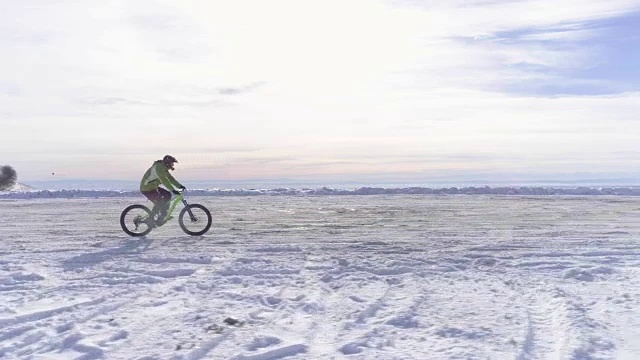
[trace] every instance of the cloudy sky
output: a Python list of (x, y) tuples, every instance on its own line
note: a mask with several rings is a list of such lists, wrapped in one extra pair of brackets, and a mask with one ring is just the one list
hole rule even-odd
[(13, 165), (22, 180), (49, 180), (53, 177), (137, 180), (152, 161), (169, 152), (180, 160), (176, 177), (194, 180), (217, 179), (409, 179), (469, 176), (529, 176), (533, 178), (584, 176), (634, 176), (640, 172), (640, 0), (232, 0), (140, 0), (84, 1), (26, 0), (4, 2), (0, 19), (0, 165)]

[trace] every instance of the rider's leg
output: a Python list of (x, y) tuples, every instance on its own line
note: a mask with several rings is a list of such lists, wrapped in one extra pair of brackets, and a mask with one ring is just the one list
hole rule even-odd
[(161, 209), (162, 195), (159, 188), (150, 191), (142, 192), (143, 196), (144, 194), (153, 204), (151, 211), (150, 218), (151, 222), (148, 222), (150, 226), (155, 226), (155, 218)]
[(163, 188), (158, 188), (159, 198), (156, 208), (158, 209), (157, 212), (159, 214), (158, 219), (158, 224), (164, 224), (165, 218), (167, 215), (169, 209), (171, 197), (171, 193)]

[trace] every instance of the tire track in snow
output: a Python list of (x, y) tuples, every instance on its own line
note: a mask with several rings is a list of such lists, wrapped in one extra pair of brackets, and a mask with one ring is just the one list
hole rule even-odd
[[(175, 358), (186, 359), (222, 358), (245, 359), (276, 359), (306, 352), (307, 346), (299, 343), (285, 343), (279, 338), (273, 338), (269, 341), (264, 341), (265, 329), (283, 328), (283, 319), (289, 319), (290, 301), (286, 293), (295, 288), (296, 281), (291, 281), (291, 277), (297, 278), (306, 266), (308, 257), (298, 248), (289, 246), (264, 246), (260, 248), (255, 248), (249, 253), (242, 251), (229, 256), (225, 262), (216, 268), (214, 277), (218, 279), (217, 283), (223, 282), (229, 284), (229, 288), (218, 289), (217, 301), (225, 303), (241, 301), (249, 305), (248, 309), (227, 308), (225, 312), (235, 318), (237, 313), (248, 312), (247, 318), (242, 319), (244, 326), (236, 327), (222, 326), (220, 335), (212, 339), (201, 341), (191, 352)], [(266, 261), (252, 253), (266, 253), (273, 259), (282, 257), (281, 261)], [(235, 291), (240, 283), (254, 290), (246, 294)], [(290, 256), (297, 253), (305, 255), (304, 257)]]
[[(279, 359), (308, 352), (308, 346), (301, 343), (287, 342), (280, 338), (275, 336), (264, 337), (264, 328), (273, 329), (291, 330), (291, 326), (296, 328), (306, 321), (299, 317), (296, 307), (299, 296), (289, 297), (288, 293), (298, 293), (297, 285), (306, 284), (306, 273), (311, 260), (307, 253), (303, 252), (299, 246), (269, 246), (256, 249), (257, 252), (269, 252), (278, 257), (282, 256), (282, 262), (289, 266), (274, 271), (260, 272), (268, 276), (281, 275), (285, 278), (294, 274), (293, 279), (280, 279), (284, 282), (269, 295), (262, 296), (258, 303), (265, 309), (254, 311), (254, 317), (266, 313), (270, 316), (263, 316), (259, 324), (249, 324), (256, 325), (254, 329), (246, 328), (237, 329), (234, 333), (235, 337), (240, 334), (246, 340), (242, 342), (244, 348), (251, 352), (247, 354), (238, 354), (230, 358), (236, 360), (262, 360)], [(298, 252), (302, 257), (290, 255)], [(296, 260), (292, 265), (291, 260)]]
[[(157, 270), (143, 269), (132, 273), (148, 275), (162, 280), (147, 287), (146, 292), (147, 296), (140, 299), (133, 299), (127, 310), (121, 311), (121, 315), (127, 314), (135, 322), (127, 321), (122, 324), (134, 333), (144, 334), (148, 342), (158, 345), (157, 351), (162, 351), (166, 354), (173, 352), (173, 359), (198, 359), (209, 358), (211, 352), (226, 341), (233, 337), (233, 332), (237, 329), (227, 329), (221, 334), (212, 334), (206, 328), (206, 321), (212, 321), (198, 312), (184, 309), (186, 303), (188, 308), (195, 302), (191, 298), (197, 299), (201, 298), (201, 294), (211, 290), (209, 286), (199, 285), (203, 283), (202, 277), (209, 273), (218, 271), (233, 261), (223, 262), (217, 262), (198, 256), (170, 256), (163, 255), (142, 258), (137, 260), (138, 263), (150, 264), (161, 268)], [(186, 331), (172, 332), (171, 328), (180, 323), (190, 323)], [(179, 249), (171, 249), (171, 245), (180, 247), (179, 243), (165, 243), (168, 253), (180, 254)], [(189, 264), (189, 268), (182, 268), (166, 269), (167, 265), (184, 264)], [(122, 357), (127, 354), (126, 349), (119, 349)], [(188, 353), (180, 354), (185, 349)]]
[(381, 350), (387, 348), (394, 348), (397, 354), (402, 354), (402, 359), (414, 359), (416, 349), (410, 347), (406, 348), (398, 343), (410, 336), (416, 336), (416, 329), (420, 328), (419, 314), (426, 302), (426, 295), (423, 291), (417, 278), (403, 279), (409, 284), (399, 285), (403, 284), (385, 279), (388, 287), (381, 297), (370, 303), (359, 313), (355, 317), (355, 321), (346, 324), (350, 333), (360, 326), (364, 331), (354, 331), (359, 334), (355, 340), (348, 342), (340, 347), (339, 351), (346, 356), (358, 354), (362, 355), (375, 356)]
[(12, 325), (23, 323), (37, 322), (37, 321), (46, 319), (61, 313), (73, 311), (79, 307), (95, 305), (99, 304), (105, 301), (105, 297), (91, 300), (79, 302), (70, 305), (55, 307), (49, 309), (31, 312), (7, 318), (0, 318), (0, 328), (3, 328)]
[[(378, 349), (394, 346), (396, 339), (404, 336), (418, 325), (416, 315), (424, 300), (420, 283), (421, 277), (415, 277), (416, 269), (411, 261), (399, 261), (395, 260), (379, 263), (370, 263), (367, 257), (356, 257), (354, 258), (338, 258), (335, 266), (320, 276), (320, 288), (325, 291), (317, 296), (321, 304), (332, 304), (320, 308), (327, 315), (315, 317), (328, 321), (316, 322), (311, 330), (313, 335), (309, 340), (312, 349), (321, 347), (325, 344), (331, 344), (332, 350), (345, 356), (365, 353), (369, 348)], [(401, 351), (410, 357), (411, 351)], [(377, 293), (375, 297), (370, 296)]]
[[(36, 353), (70, 349), (84, 354), (81, 359), (96, 359), (103, 355), (102, 349), (96, 346), (80, 344), (79, 342), (84, 336), (78, 333), (65, 336), (66, 332), (74, 327), (73, 321), (65, 320), (70, 316), (74, 316), (85, 307), (92, 309), (95, 305), (102, 304), (106, 301), (105, 297), (93, 300), (78, 302), (68, 306), (57, 307), (19, 315), (12, 318), (4, 319), (1, 326), (5, 326), (10, 329), (4, 334), (0, 338), (7, 340), (21, 337), (4, 348), (0, 348), (0, 357), (11, 354), (23, 357)], [(53, 326), (54, 321), (64, 321), (66, 325)], [(83, 322), (94, 316), (92, 315), (85, 316), (78, 322)], [(29, 324), (13, 328), (13, 326), (25, 323)]]
[(603, 326), (591, 318), (588, 313), (589, 307), (581, 302), (579, 298), (569, 294), (558, 288), (546, 291), (541, 294), (532, 296), (527, 311), (528, 322), (524, 342), (516, 360), (545, 359), (549, 358), (581, 360), (605, 357), (615, 348), (613, 342), (601, 336), (595, 336), (596, 331), (602, 334)]
[[(299, 281), (296, 286), (291, 288), (289, 313), (287, 317), (298, 330), (305, 344), (305, 352), (309, 352), (309, 358), (317, 351), (326, 353), (326, 345), (332, 343), (337, 332), (337, 321), (332, 321), (331, 310), (338, 301), (336, 292), (327, 285), (323, 278), (327, 271), (333, 271), (337, 265), (336, 260), (323, 254), (324, 250), (318, 244), (314, 244), (315, 251), (311, 251), (314, 255), (305, 254), (305, 260), (300, 272)], [(326, 320), (318, 322), (318, 318)], [(326, 340), (328, 335), (330, 339)]]
[(519, 360), (527, 360), (553, 358), (564, 358), (562, 348), (564, 342), (563, 338), (569, 330), (561, 327), (558, 323), (558, 316), (563, 316), (555, 313), (561, 309), (540, 302), (541, 300), (536, 299), (527, 307), (527, 328), (524, 341), (521, 350), (516, 359)]

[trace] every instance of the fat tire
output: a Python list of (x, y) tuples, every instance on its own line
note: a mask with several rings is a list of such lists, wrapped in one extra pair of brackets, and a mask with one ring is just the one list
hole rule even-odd
[[(212, 217), (210, 212), (205, 206), (198, 204), (190, 204), (183, 208), (180, 213), (178, 221), (180, 226), (184, 232), (190, 235), (195, 236), (199, 236), (205, 234), (210, 228), (212, 224)], [(206, 226), (202, 230), (198, 231), (190, 231), (184, 224), (185, 216), (188, 212), (188, 208), (197, 208), (201, 210), (206, 214), (207, 220)], [(187, 216), (187, 221), (190, 221), (188, 214)]]
[(120, 223), (122, 228), (124, 232), (131, 236), (135, 237), (139, 237), (144, 236), (151, 232), (152, 228), (148, 227), (145, 231), (137, 233), (130, 231), (126, 225), (125, 220), (127, 213), (133, 209), (141, 209), (146, 211), (149, 216), (151, 215), (151, 211), (148, 207), (138, 204), (134, 204), (136, 205), (131, 205), (125, 208), (122, 212), (120, 218)]

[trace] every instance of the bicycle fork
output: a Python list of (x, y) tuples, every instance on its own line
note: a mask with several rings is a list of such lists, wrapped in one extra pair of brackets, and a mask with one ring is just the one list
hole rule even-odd
[(187, 211), (192, 222), (196, 222), (197, 220), (197, 218), (193, 213), (190, 207), (189, 207), (187, 202), (186, 199), (182, 199), (183, 204), (187, 210)]

